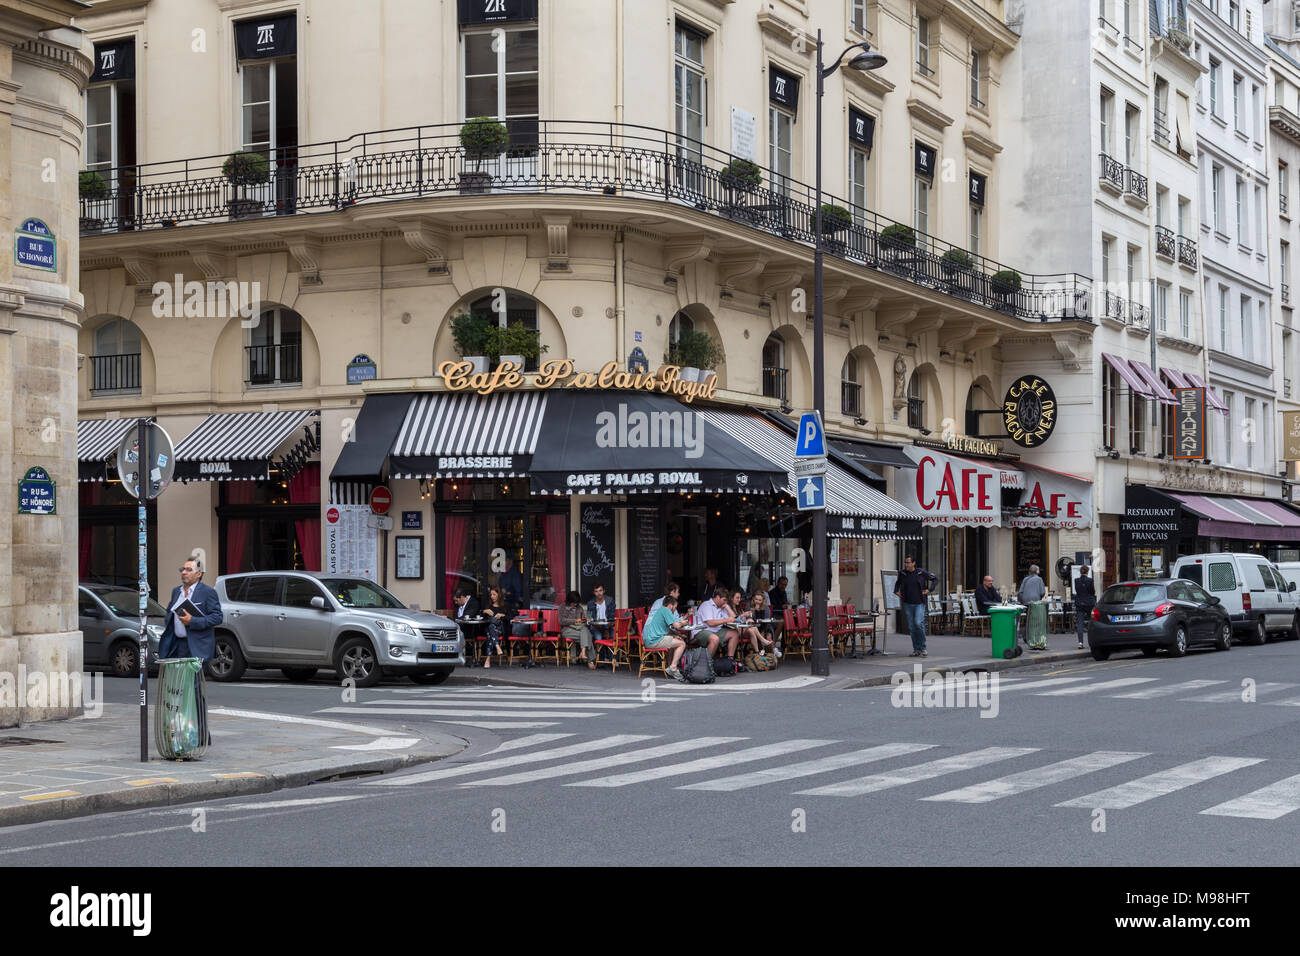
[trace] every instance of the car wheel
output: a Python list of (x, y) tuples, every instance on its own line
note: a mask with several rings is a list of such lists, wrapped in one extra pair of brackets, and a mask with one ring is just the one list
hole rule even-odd
[(1109, 650), (1093, 648), (1091, 652), (1093, 659), (1097, 661), (1105, 661), (1109, 659), (1111, 653)]
[(453, 671), (450, 668), (436, 671), (409, 675), (411, 680), (417, 684), (428, 685), (439, 685), (446, 681)]
[(109, 655), (109, 663), (112, 674), (117, 677), (128, 678), (139, 674), (139, 663), (138, 642), (122, 639), (113, 645)]
[(337, 666), (340, 679), (352, 679), (357, 687), (372, 687), (380, 681), (382, 674), (374, 651), (369, 641), (357, 636), (346, 641), (338, 651)]
[(1172, 657), (1182, 657), (1186, 654), (1187, 646), (1187, 639), (1186, 630), (1183, 625), (1178, 625), (1172, 642), (1167, 649)]
[(310, 667), (312, 668), (303, 667), (301, 668), (281, 668), (282, 672), (288, 680), (295, 683), (308, 681), (318, 673), (318, 668)]
[(206, 668), (208, 677), (217, 682), (234, 682), (240, 680), (246, 669), (245, 660), (236, 638), (232, 634), (219, 632), (215, 636), (213, 656), (207, 663)]
[(1266, 643), (1268, 638), (1267, 631), (1263, 617), (1259, 617), (1256, 622), (1256, 626), (1251, 643), (1255, 645), (1262, 645)]
[(1154, 657), (1159, 649), (1152, 646), (1150, 647), (1145, 647), (1141, 648), (1141, 652), (1144, 657)]
[(1229, 623), (1225, 622), (1219, 626), (1215, 643), (1216, 650), (1225, 651), (1231, 649), (1231, 642), (1232, 630)]

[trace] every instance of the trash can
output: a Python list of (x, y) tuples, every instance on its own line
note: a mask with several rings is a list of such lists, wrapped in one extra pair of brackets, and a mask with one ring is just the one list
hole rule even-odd
[(1026, 644), (1032, 649), (1047, 649), (1047, 601), (1033, 601), (1028, 607), (1025, 628), (1025, 634)]
[(165, 759), (197, 759), (203, 756), (209, 744), (202, 659), (192, 657), (158, 660), (159, 671), (154, 716), (155, 742), (161, 757)]
[(992, 658), (1013, 659), (1020, 653), (1016, 638), (1016, 619), (1025, 607), (1018, 605), (991, 605), (988, 612), (990, 617), (990, 629), (992, 641)]

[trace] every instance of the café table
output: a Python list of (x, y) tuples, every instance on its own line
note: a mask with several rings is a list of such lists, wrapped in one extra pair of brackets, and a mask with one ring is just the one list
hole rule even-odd
[(477, 638), (485, 633), (487, 619), (482, 616), (452, 618), (465, 634), (467, 650), (471, 652), (475, 663), (479, 662)]

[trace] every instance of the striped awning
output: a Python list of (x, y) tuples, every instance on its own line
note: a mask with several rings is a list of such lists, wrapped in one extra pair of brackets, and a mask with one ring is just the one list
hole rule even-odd
[(1204, 388), (1207, 401), (1212, 409), (1227, 416), (1229, 409), (1213, 388), (1209, 386), (1203, 378), (1193, 373), (1185, 373), (1191, 387)]
[(412, 397), (391, 453), (389, 477), (397, 479), (482, 477), (499, 478), (528, 476), (547, 408), (547, 395), (542, 391), (490, 394), (425, 394)]
[[(920, 537), (921, 515), (868, 485), (833, 461), (828, 461), (825, 485), (825, 500), (829, 532), (836, 537), (856, 537), (882, 539), (916, 539)], [(796, 438), (761, 417), (734, 412), (706, 410), (701, 412), (707, 422), (737, 438), (744, 444), (763, 455), (788, 474), (794, 469)], [(793, 477), (789, 477), (784, 491), (797, 497), (797, 486)]]
[(120, 418), (99, 420), (79, 420), (77, 424), (77, 451), (80, 481), (102, 482), (107, 479), (108, 468), (107, 463), (109, 458), (115, 455), (125, 435), (139, 424), (139, 418)]
[(275, 412), (218, 413), (208, 416), (194, 432), (176, 446), (176, 480), (263, 480), (268, 478), (271, 459), (279, 447), (292, 437), (297, 429), (319, 415), (315, 409)]
[(1131, 360), (1130, 363), (1150, 387), (1151, 392), (1160, 403), (1170, 405), (1177, 404), (1173, 395), (1165, 386), (1153, 369), (1145, 363), (1137, 360)]

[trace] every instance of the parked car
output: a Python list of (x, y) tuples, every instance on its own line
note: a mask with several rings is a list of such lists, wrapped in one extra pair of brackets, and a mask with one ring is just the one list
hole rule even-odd
[[(88, 666), (106, 666), (115, 677), (131, 677), (139, 674), (139, 592), (134, 588), (128, 589), (112, 585), (82, 583), (78, 589), (79, 627), (83, 635), (83, 663)], [(146, 605), (146, 627), (149, 642), (148, 663), (151, 673), (157, 670), (158, 652), (166, 611), (159, 603), (149, 598)]]
[(1222, 601), (1193, 582), (1166, 578), (1117, 583), (1105, 590), (1092, 611), (1088, 629), (1089, 645), (1094, 659), (1104, 661), (1116, 650), (1140, 649), (1146, 656), (1152, 656), (1161, 648), (1167, 649), (1172, 656), (1182, 657), (1190, 646), (1211, 645), (1222, 651), (1231, 647), (1232, 627)]
[(237, 681), (248, 668), (278, 668), (292, 681), (310, 680), (320, 668), (333, 668), (341, 679), (351, 678), (359, 688), (373, 686), (386, 675), (406, 675), (419, 684), (441, 684), (458, 665), (464, 665), (464, 638), (456, 624), (441, 615), (409, 609), (389, 592), (364, 577), (311, 572), (254, 572), (219, 577), (215, 585), (223, 610), (223, 623), (216, 628), (214, 656), (208, 665), (208, 674), (215, 681)]
[(1282, 577), (1289, 585), (1293, 584), (1297, 585), (1295, 596), (1297, 597), (1297, 603), (1300, 604), (1300, 561), (1292, 562), (1279, 562), (1275, 563), (1274, 567)]
[(1299, 594), (1264, 556), (1250, 553), (1207, 553), (1178, 557), (1170, 574), (1197, 584), (1221, 599), (1232, 623), (1233, 630), (1249, 643), (1263, 644), (1270, 633), (1283, 634), (1292, 639), (1300, 639), (1300, 616), (1297, 607)]

